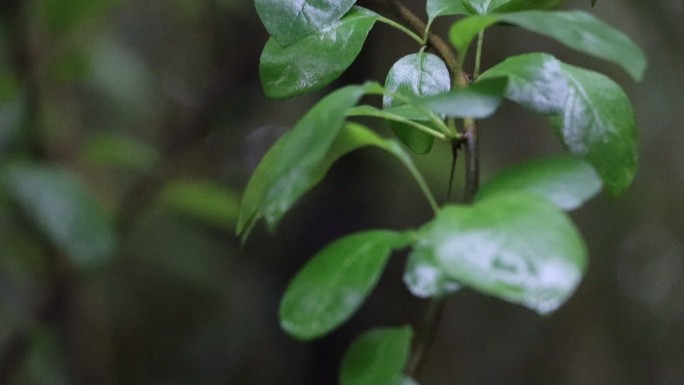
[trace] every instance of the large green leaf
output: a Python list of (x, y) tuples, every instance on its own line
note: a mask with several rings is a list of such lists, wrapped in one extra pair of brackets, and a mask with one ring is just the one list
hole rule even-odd
[(600, 191), (602, 186), (601, 179), (592, 166), (583, 160), (573, 156), (565, 155), (552, 158), (534, 160), (518, 164), (507, 169), (497, 175), (479, 190), (476, 197), (477, 200), (489, 199), (494, 196), (516, 192), (525, 192), (548, 200), (561, 209), (570, 210), (577, 208)]
[(470, 206), (447, 206), (433, 220), (422, 227), (417, 234), (418, 239), (409, 258), (414, 259), (433, 260), (436, 267), (456, 281), (481, 292), (515, 303), (521, 304), (543, 314), (553, 311), (565, 302), (578, 285), (586, 266), (586, 251), (581, 237), (564, 213), (546, 201), (532, 195), (511, 193), (492, 197)]
[(339, 0), (335, 1), (319, 0), (255, 0), (255, 4), (258, 15), (269, 33), (281, 46), (288, 46), (328, 26), (342, 17), (354, 4), (356, 0)]
[(476, 15), (467, 17), (454, 24), (450, 31), (450, 39), (463, 56), (472, 40), (482, 29), (499, 22), (507, 22), (537, 33), (553, 38), (569, 47), (582, 52), (614, 63), (620, 66), (635, 79), (641, 79), (646, 67), (646, 58), (642, 50), (623, 33), (591, 15), (581, 11), (526, 11), (504, 14)]
[(495, 12), (499, 13), (506, 12), (512, 12), (529, 10), (550, 9), (556, 9), (566, 1), (564, 0), (492, 0), (489, 7), (489, 12)]
[(319, 337), (329, 332), (344, 322), (355, 313), (375, 286), (393, 249), (404, 242), (402, 234), (390, 231), (372, 230), (349, 235), (330, 244), (310, 260), (297, 274), (287, 288), (280, 306), (281, 327), (294, 337), (307, 340)]
[(354, 105), (371, 88), (378, 84), (370, 84), (363, 86), (348, 86), (331, 93), (316, 104), (295, 126), (291, 131), (281, 137), (267, 153), (256, 169), (245, 190), (237, 224), (237, 232), (245, 237), (256, 222), (263, 216), (272, 228), (297, 199), (321, 180), (330, 165), (324, 163), (333, 142), (343, 126), (347, 110)]
[(340, 385), (374, 385), (385, 384), (389, 385), (402, 384), (403, 378), (402, 371), (408, 358), (413, 330), (408, 326), (397, 328), (379, 328), (368, 331), (357, 338), (346, 351), (341, 363), (340, 376)]
[(426, 9), (429, 19), (432, 20), (437, 17), (441, 16), (452, 15), (463, 15), (471, 13), (464, 4), (464, 0), (427, 0)]
[(261, 55), (259, 70), (264, 91), (268, 97), (281, 98), (296, 96), (319, 89), (336, 79), (352, 64), (361, 50), (368, 34), (378, 17), (374, 12), (355, 6), (348, 14), (317, 32), (287, 47), (281, 47), (273, 37), (269, 39)]
[(554, 9), (566, 1), (564, 0), (428, 0), (426, 8), (430, 20), (440, 16), (453, 15), (488, 14), (494, 12), (508, 12), (535, 9)]
[[(405, 104), (405, 100), (400, 100), (395, 94), (410, 98), (427, 96), (447, 92), (451, 87), (451, 81), (448, 68), (440, 58), (432, 54), (421, 52), (403, 57), (394, 64), (389, 71), (385, 83), (386, 92), (383, 101), (383, 108), (390, 108)], [(434, 141), (434, 137), (411, 126), (402, 123), (390, 122), (390, 127), (397, 137), (412, 150), (418, 153), (425, 153), (429, 152)]]
[(570, 152), (585, 157), (597, 170), (604, 181), (607, 190), (614, 195), (621, 193), (631, 182), (635, 176), (638, 158), (636, 121), (628, 98), (617, 84), (603, 75), (562, 63), (549, 54), (527, 54), (509, 58), (481, 75), (481, 78), (510, 76), (507, 97), (532, 110), (549, 116), (563, 142)]
[(499, 107), (505, 95), (508, 80), (505, 76), (499, 78), (491, 78), (479, 81), (467, 87), (453, 90), (443, 94), (427, 97), (420, 100), (422, 104), (436, 112), (452, 117), (469, 118), (485, 118), (493, 114)]
[(433, 255), (426, 253), (414, 254), (408, 259), (403, 278), (404, 283), (413, 295), (421, 298), (436, 297), (441, 297), (455, 292), (461, 289), (461, 284), (445, 272), (438, 264)]
[(114, 231), (103, 209), (84, 186), (68, 172), (57, 168), (27, 165), (13, 165), (4, 170), (2, 181), (13, 199), (44, 235), (76, 265), (83, 266), (97, 265), (106, 262), (114, 253), (116, 244)]

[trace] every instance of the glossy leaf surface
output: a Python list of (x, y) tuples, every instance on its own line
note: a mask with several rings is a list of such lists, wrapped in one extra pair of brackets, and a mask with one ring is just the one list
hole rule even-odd
[(499, 195), (514, 192), (522, 192), (546, 199), (561, 209), (572, 210), (579, 207), (586, 201), (600, 192), (602, 185), (601, 179), (592, 166), (583, 160), (572, 156), (560, 156), (552, 158), (533, 160), (510, 167), (497, 175), (483, 186), (477, 193), (476, 200), (483, 200)]
[(430, 97), (424, 98), (419, 102), (436, 112), (452, 117), (471, 118), (485, 118), (493, 114), (499, 107), (506, 93), (507, 77), (499, 77), (479, 81), (465, 88), (456, 89), (446, 93)]
[(11, 197), (51, 242), (75, 264), (79, 266), (88, 266), (101, 264), (107, 261), (115, 251), (116, 241), (113, 229), (103, 209), (84, 186), (70, 174), (61, 169), (26, 165), (15, 165), (9, 167), (2, 176), (2, 180)]
[(387, 231), (375, 230), (352, 234), (333, 242), (312, 258), (297, 274), (287, 288), (280, 306), (280, 318), (282, 328), (294, 337), (306, 340), (319, 337), (329, 332), (344, 322), (355, 313), (375, 286), (394, 247), (402, 242), (403, 234)]
[(404, 283), (412, 294), (420, 298), (439, 297), (444, 296), (459, 290), (461, 286), (458, 282), (444, 271), (431, 254), (425, 253), (418, 254), (414, 253), (408, 259), (403, 278)]
[(256, 10), (262, 22), (271, 36), (282, 46), (288, 46), (330, 25), (342, 17), (354, 4), (356, 0), (340, 0), (336, 1), (320, 0), (255, 0)]
[(340, 385), (376, 385), (380, 384), (397, 385), (407, 383), (404, 379), (402, 372), (409, 355), (412, 335), (411, 327), (405, 326), (400, 328), (380, 328), (367, 331), (356, 339), (347, 350), (342, 360), (340, 372)]
[(273, 37), (269, 39), (262, 53), (259, 68), (262, 85), (266, 95), (275, 98), (281, 98), (292, 97), (317, 90), (327, 85), (339, 77), (353, 62), (360, 52), (368, 34), (377, 19), (377, 15), (372, 12), (359, 7), (355, 7), (341, 19), (313, 34), (287, 47), (281, 47)]
[[(448, 69), (442, 60), (435, 55), (424, 52), (405, 56), (395, 63), (388, 72), (385, 84), (386, 93), (383, 99), (383, 108), (396, 107), (406, 103), (393, 94), (398, 94), (410, 98), (434, 95), (448, 91), (452, 85)], [(402, 123), (391, 122), (390, 127), (398, 138), (412, 150), (417, 153), (428, 153), (434, 141), (433, 136)]]
[(441, 16), (450, 15), (457, 15), (488, 14), (494, 12), (509, 12), (536, 9), (552, 9), (556, 8), (566, 0), (428, 0), (427, 5), (427, 12), (430, 19)]
[(601, 176), (608, 191), (615, 195), (621, 193), (631, 182), (635, 176), (638, 158), (636, 121), (628, 98), (617, 84), (603, 75), (562, 63), (552, 56), (544, 54), (526, 54), (510, 58), (482, 74), (481, 78), (506, 76), (510, 76), (507, 97), (534, 111), (548, 115), (562, 141), (571, 153), (583, 156), (594, 166)]
[(593, 16), (581, 11), (526, 11), (513, 13), (470, 16), (454, 24), (450, 31), (450, 40), (463, 56), (471, 42), (479, 31), (498, 22), (507, 22), (554, 39), (569, 47), (582, 52), (614, 63), (620, 66), (636, 80), (640, 80), (646, 67), (646, 59), (642, 50), (623, 33)]
[(418, 239), (409, 258), (427, 259), (433, 258), (435, 265), (456, 281), (481, 292), (515, 303), (521, 304), (542, 314), (553, 311), (565, 302), (578, 285), (586, 266), (586, 251), (581, 237), (564, 213), (546, 201), (530, 195), (514, 193), (493, 197), (470, 206), (447, 206), (434, 219), (418, 231)]
[(347, 110), (358, 102), (362, 95), (374, 85), (370, 84), (365, 86), (350, 86), (342, 88), (330, 94), (317, 103), (295, 126), (292, 130), (279, 139), (263, 158), (246, 187), (238, 219), (237, 232), (246, 237), (254, 224), (263, 216), (272, 228), (297, 199), (321, 180), (330, 165), (324, 162), (331, 146), (344, 124)]
[(426, 9), (428, 16), (430, 20), (440, 16), (453, 15), (463, 15), (471, 13), (466, 7), (463, 0), (427, 0)]

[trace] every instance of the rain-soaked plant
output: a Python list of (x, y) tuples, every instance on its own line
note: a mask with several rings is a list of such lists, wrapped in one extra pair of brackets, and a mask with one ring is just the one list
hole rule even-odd
[[(384, 81), (341, 87), (323, 98), (272, 146), (256, 169), (244, 193), (237, 231), (245, 239), (262, 217), (272, 229), (297, 200), (321, 180), (335, 161), (352, 150), (370, 146), (391, 154), (411, 173), (435, 214), (432, 219), (417, 229), (374, 229), (347, 235), (324, 248), (301, 269), (288, 286), (280, 306), (280, 321), (284, 331), (301, 340), (317, 339), (344, 323), (360, 307), (377, 282), (393, 251), (410, 249), (403, 281), (414, 296), (433, 299), (429, 317), (436, 321), (445, 298), (464, 287), (547, 314), (561, 306), (576, 289), (587, 267), (587, 253), (582, 237), (566, 215), (605, 188), (610, 195), (621, 194), (633, 180), (637, 163), (636, 123), (630, 102), (619, 86), (605, 75), (562, 62), (547, 52), (516, 55), (482, 71), (480, 66), (485, 30), (494, 26), (513, 26), (544, 35), (575, 50), (617, 64), (638, 81), (647, 67), (643, 52), (621, 32), (585, 12), (555, 10), (564, 0), (427, 0), (425, 22), (397, 0), (368, 0), (363, 8), (353, 0), (256, 0), (256, 9), (270, 36), (261, 56), (260, 75), (266, 95), (283, 99), (319, 90), (339, 77), (358, 56), (372, 27), (379, 22), (393, 26), (415, 42), (415, 53), (397, 59)], [(510, 167), (479, 188), (477, 120), (492, 116), (505, 98), (546, 117), (569, 154), (533, 160)], [(419, 331), (414, 339), (411, 326), (374, 329), (363, 334), (350, 346), (341, 364), (339, 379), (345, 385), (413, 384), (430, 339), (430, 330)], [(436, 140), (451, 145), (454, 163), (459, 150), (465, 153), (465, 193), (460, 203), (438, 203), (409, 153), (428, 154)], [(356, 121), (356, 117), (372, 117), (387, 121), (396, 138), (384, 138)], [(456, 17), (447, 37), (451, 47), (429, 27), (439, 17)], [(359, 103), (364, 96), (381, 98), (382, 107)], [(466, 62), (473, 41), (475, 57)]]

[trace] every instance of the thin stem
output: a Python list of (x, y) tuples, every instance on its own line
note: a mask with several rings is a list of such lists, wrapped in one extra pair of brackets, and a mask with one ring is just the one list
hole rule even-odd
[(479, 187), (479, 175), (480, 171), (479, 164), (479, 148), (476, 125), (474, 119), (465, 119), (464, 121), (466, 152), (466, 174), (464, 198), (464, 202), (469, 204), (473, 202), (476, 193)]
[(384, 23), (389, 25), (403, 32), (416, 41), (419, 45), (424, 46), (425, 44), (425, 40), (411, 30), (400, 24), (392, 20), (382, 16), (379, 16), (377, 20)]
[(439, 297), (431, 300), (425, 317), (423, 323), (417, 333), (411, 356), (407, 365), (406, 373), (409, 377), (414, 378), (419, 374), (424, 362), (424, 358), (434, 339), (437, 329), (442, 317), (444, 308), (446, 304), (446, 297)]
[(440, 209), (430, 189), (423, 176), (413, 163), (410, 157), (398, 154), (397, 154), (399, 159), (401, 160), (408, 169), (418, 184), (421, 190), (426, 198), (434, 213), (437, 214)]
[(458, 155), (458, 151), (461, 145), (461, 140), (452, 140), (451, 143), (452, 156), (452, 160), (450, 168), (448, 187), (447, 191), (446, 200), (447, 202), (451, 201), (453, 182), (457, 163)]
[(473, 79), (475, 79), (479, 76), (480, 72), (481, 57), (484, 37), (484, 29), (479, 32), (478, 37), (477, 45), (475, 62), (475, 66), (473, 75)]

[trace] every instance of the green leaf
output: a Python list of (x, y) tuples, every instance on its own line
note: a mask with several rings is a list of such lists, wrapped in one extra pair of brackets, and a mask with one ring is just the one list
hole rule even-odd
[(481, 80), (465, 88), (456, 89), (446, 93), (424, 98), (419, 102), (436, 112), (452, 117), (471, 118), (481, 119), (492, 115), (499, 107), (505, 95), (508, 79), (504, 76), (497, 78), (492, 78)]
[(617, 84), (603, 75), (562, 63), (552, 56), (544, 54), (526, 54), (510, 58), (482, 74), (480, 78), (510, 76), (506, 97), (538, 113), (547, 114), (561, 139), (571, 153), (583, 156), (594, 166), (601, 176), (608, 191), (615, 196), (627, 188), (635, 176), (638, 158), (636, 121), (628, 98)]
[(102, 167), (119, 167), (128, 168), (145, 172), (150, 171), (155, 167), (160, 157), (159, 151), (151, 145), (144, 142), (131, 136), (108, 133), (109, 134), (98, 134), (89, 139), (83, 151), (82, 156), (86, 161)]
[[(399, 98), (396, 94), (410, 98), (428, 96), (442, 93), (448, 91), (451, 87), (451, 81), (448, 68), (440, 58), (432, 54), (422, 52), (420, 53), (407, 55), (396, 62), (389, 71), (385, 83), (386, 94), (383, 98), (383, 108), (391, 108), (406, 104), (406, 99)], [(397, 137), (412, 150), (417, 153), (428, 153), (432, 147), (434, 140), (434, 136), (418, 130), (409, 125), (390, 122), (390, 127)]]
[(489, 9), (493, 12), (501, 13), (506, 12), (512, 12), (539, 9), (556, 9), (566, 1), (564, 0), (498, 0), (493, 0)]
[(75, 264), (82, 267), (102, 264), (111, 257), (116, 246), (115, 234), (103, 210), (84, 185), (66, 171), (57, 168), (26, 165), (12, 165), (5, 169), (2, 178), (3, 184), (12, 198), (45, 236)]
[(581, 237), (564, 213), (546, 201), (530, 195), (513, 193), (492, 197), (469, 206), (447, 206), (433, 220), (422, 227), (416, 235), (418, 239), (409, 258), (433, 259), (437, 267), (454, 280), (478, 291), (515, 303), (521, 304), (542, 314), (552, 312), (565, 302), (578, 285), (586, 266), (586, 250)]
[(601, 179), (591, 165), (581, 159), (566, 155), (552, 158), (534, 160), (515, 165), (500, 173), (482, 187), (477, 193), (476, 200), (483, 200), (500, 195), (515, 192), (524, 192), (548, 200), (561, 209), (572, 210), (579, 207), (586, 201), (600, 192), (602, 186)]
[(330, 244), (316, 255), (301, 269), (288, 286), (281, 303), (279, 311), (282, 328), (296, 338), (307, 340), (322, 336), (342, 324), (356, 312), (376, 285), (382, 273), (393, 248), (404, 242), (402, 234), (390, 231), (372, 230), (349, 235)]
[(614, 63), (620, 66), (631, 76), (637, 80), (641, 80), (647, 64), (643, 51), (623, 33), (591, 15), (581, 11), (526, 11), (505, 14), (483, 15), (470, 16), (454, 24), (450, 32), (450, 40), (463, 56), (473, 38), (478, 34), (480, 30), (498, 22), (507, 22), (554, 39), (569, 47), (579, 51)]
[(313, 34), (287, 47), (281, 47), (274, 38), (269, 39), (262, 53), (259, 68), (262, 85), (267, 96), (275, 98), (283, 98), (296, 96), (320, 89), (338, 78), (353, 62), (360, 52), (367, 36), (378, 17), (375, 13), (359, 7), (354, 7), (347, 15)]
[(295, 126), (291, 131), (281, 137), (268, 152), (257, 167), (245, 190), (238, 218), (237, 233), (246, 238), (254, 224), (263, 216), (272, 228), (297, 199), (321, 180), (332, 163), (324, 162), (335, 139), (343, 126), (347, 110), (358, 102), (363, 95), (379, 85), (371, 83), (361, 86), (348, 86), (331, 93), (316, 104)]
[(434, 258), (434, 256), (426, 253), (420, 254), (412, 254), (408, 259), (403, 278), (405, 284), (411, 293), (415, 296), (421, 298), (438, 297), (442, 297), (460, 290), (461, 285), (441, 268)]
[(332, 24), (342, 17), (354, 4), (356, 0), (339, 0), (335, 1), (317, 0), (255, 0), (256, 10), (262, 22), (271, 36), (282, 46), (288, 46)]
[(239, 196), (232, 190), (211, 181), (207, 181), (184, 179), (178, 179), (166, 185), (159, 196), (162, 204), (186, 215), (223, 228), (233, 229), (237, 220), (239, 209)]
[(360, 385), (401, 384), (404, 380), (402, 372), (409, 355), (412, 333), (412, 329), (408, 326), (397, 328), (379, 328), (368, 331), (357, 338), (350, 346), (342, 359), (340, 373), (340, 385)]
[(642, 78), (647, 64), (646, 58), (642, 50), (628, 37), (620, 31), (589, 14), (581, 11), (556, 11), (552, 12), (538, 11), (527, 11), (503, 15), (502, 20), (519, 26), (526, 29), (555, 39), (569, 47), (590, 55), (612, 62), (620, 66), (631, 76), (638, 81)]
[(451, 15), (464, 15), (472, 13), (467, 9), (463, 3), (463, 0), (427, 0), (426, 9), (429, 20), (433, 20), (437, 17)]

